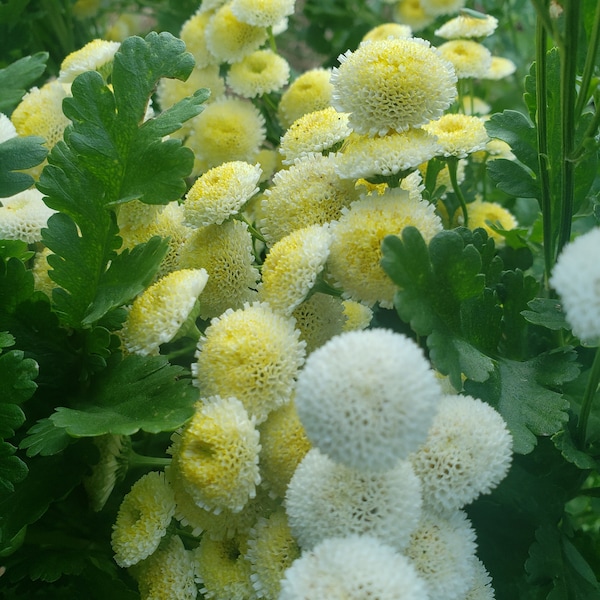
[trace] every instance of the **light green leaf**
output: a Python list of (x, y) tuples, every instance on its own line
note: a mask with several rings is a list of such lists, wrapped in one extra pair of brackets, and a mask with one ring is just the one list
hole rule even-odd
[(520, 313), (528, 322), (545, 327), (551, 330), (557, 330), (561, 329), (570, 330), (570, 327), (566, 320), (561, 304), (557, 299), (543, 298), (534, 298), (527, 304), (531, 310), (525, 310)]
[(59, 407), (50, 418), (55, 426), (66, 430), (69, 435), (77, 437), (98, 436), (106, 433), (130, 435), (142, 430), (152, 433), (175, 430), (193, 415), (193, 404), (198, 398), (198, 390), (193, 387), (189, 379), (181, 379), (185, 372), (181, 367), (170, 365), (164, 356), (146, 357), (131, 355), (118, 362), (114, 361), (94, 380), (91, 390), (80, 408)]
[(27, 456), (32, 457), (37, 455), (46, 456), (50, 456), (58, 453), (65, 449), (72, 441), (72, 437), (63, 429), (55, 426), (49, 418), (40, 420), (28, 430), (27, 435), (19, 444), (19, 448), (26, 450)]

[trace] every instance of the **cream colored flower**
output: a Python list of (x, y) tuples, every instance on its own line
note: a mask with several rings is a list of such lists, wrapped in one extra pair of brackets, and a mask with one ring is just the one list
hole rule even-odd
[(348, 137), (339, 154), (336, 161), (336, 171), (343, 179), (352, 179), (369, 178), (377, 175), (390, 176), (414, 168), (436, 156), (441, 151), (436, 138), (422, 128), (412, 128), (402, 132), (391, 132), (386, 135), (373, 137), (353, 133)]
[(468, 224), (470, 229), (482, 228), (485, 229), (489, 236), (495, 240), (496, 244), (504, 244), (504, 237), (493, 229), (490, 224), (505, 230), (510, 230), (516, 228), (518, 224), (514, 216), (508, 210), (497, 203), (493, 202), (486, 202), (478, 200), (467, 205), (469, 219)]
[(61, 84), (70, 83), (80, 74), (84, 72), (93, 70), (98, 71), (104, 76), (108, 75), (112, 68), (112, 64), (115, 54), (120, 47), (120, 43), (112, 41), (108, 41), (100, 39), (94, 39), (80, 49), (69, 54), (62, 62), (58, 79)]
[(401, 235), (403, 229), (408, 226), (415, 226), (427, 241), (442, 229), (442, 225), (433, 205), (422, 199), (418, 191), (410, 192), (400, 188), (391, 188), (384, 195), (364, 198), (353, 203), (349, 209), (344, 209), (341, 217), (332, 229), (332, 240), (328, 262), (329, 272), (343, 292), (343, 297), (365, 303), (371, 307), (377, 301), (384, 307), (392, 307), (396, 286), (380, 265), (382, 257), (381, 244), (387, 235)]
[(288, 62), (281, 56), (270, 50), (258, 50), (243, 58), (242, 60), (231, 65), (226, 78), (227, 84), (236, 94), (248, 98), (252, 98), (280, 90), (287, 84), (290, 74), (290, 68)]
[(366, 329), (370, 324), (373, 317), (373, 310), (369, 307), (362, 303), (350, 300), (343, 300), (343, 309), (346, 320), (343, 326), (343, 331), (349, 331)]
[(208, 105), (193, 121), (193, 126), (187, 144), (194, 152), (202, 167), (208, 169), (229, 161), (244, 161), (253, 163), (266, 137), (265, 122), (264, 118), (258, 110), (249, 100), (236, 98), (223, 97)]
[(425, 12), (422, 5), (421, 0), (398, 0), (393, 9), (394, 19), (399, 22), (410, 26), (413, 31), (419, 31), (429, 26), (435, 19), (435, 17)]
[(315, 283), (319, 274), (323, 269), (328, 256), (331, 237), (327, 226), (319, 225), (314, 225), (294, 231), (274, 244), (269, 251), (263, 264), (262, 273), (262, 281), (259, 291), (259, 299), (269, 303), (273, 309), (288, 315), (303, 301)]
[(40, 291), (46, 294), (50, 299), (52, 296), (52, 290), (59, 286), (49, 277), (49, 272), (51, 268), (47, 261), (49, 255), (53, 254), (49, 248), (44, 247), (35, 254), (32, 270), (34, 281), (34, 287), (36, 291)]
[(3, 113), (0, 113), (0, 143), (4, 142), (17, 136), (17, 132), (13, 124), (8, 116)]
[(368, 31), (362, 38), (362, 42), (387, 40), (391, 38), (398, 39), (406, 39), (412, 37), (412, 30), (409, 25), (397, 23), (385, 23), (375, 27)]
[(498, 80), (505, 78), (516, 72), (516, 66), (514, 62), (507, 58), (496, 56), (492, 56), (490, 65), (487, 72), (482, 77), (483, 79)]
[[(183, 40), (186, 45), (186, 50), (191, 53), (194, 57), (196, 69), (201, 70), (210, 65), (218, 62), (218, 59), (212, 54), (208, 48), (206, 38), (206, 28), (213, 13), (199, 10), (185, 21), (182, 26), (178, 37)], [(203, 9), (206, 2), (202, 2)]]
[(251, 566), (251, 582), (257, 597), (276, 600), (278, 598), (281, 587), (281, 581), (285, 572), (300, 555), (300, 549), (290, 530), (285, 511), (281, 508), (266, 518), (261, 518), (251, 531), (248, 539), (246, 557)]
[(492, 62), (492, 57), (490, 51), (480, 43), (470, 40), (459, 39), (448, 41), (437, 48), (442, 56), (454, 66), (456, 75), (459, 79), (470, 78), (484, 78), (488, 75)]
[(465, 0), (420, 0), (424, 11), (428, 14), (436, 17), (442, 15), (452, 14), (458, 12), (465, 4)]
[(199, 227), (214, 224), (220, 224), (231, 216), (237, 214), (245, 203), (259, 190), (257, 186), (262, 171), (258, 165), (252, 165), (243, 161), (232, 161), (220, 165), (206, 172), (196, 180), (186, 195), (184, 205), (184, 219), (186, 224), (192, 227)]
[(183, 269), (169, 273), (148, 288), (134, 300), (121, 333), (124, 345), (129, 352), (141, 355), (159, 354), (159, 345), (172, 340), (190, 314), (206, 284), (209, 274), (203, 269)]
[(321, 110), (307, 113), (292, 123), (281, 139), (279, 149), (284, 158), (282, 162), (287, 165), (293, 164), (296, 159), (305, 157), (312, 153), (316, 153), (329, 150), (344, 140), (351, 132), (348, 123), (348, 114), (338, 112), (332, 106)]
[(309, 450), (311, 446), (296, 411), (294, 400), (290, 401), (270, 413), (267, 418), (259, 427), (261, 443), (260, 467), (263, 478), (271, 491), (281, 498), (285, 496), (286, 489), (298, 465)]
[(221, 62), (235, 63), (256, 50), (266, 41), (268, 36), (266, 26), (255, 26), (242, 21), (233, 13), (233, 2), (227, 2), (216, 10), (209, 20), (205, 30), (206, 45), (211, 53)]
[(199, 507), (218, 513), (224, 509), (234, 512), (242, 511), (248, 500), (256, 496), (256, 487), (260, 482), (258, 460), (260, 448), (258, 431), (256, 430), (254, 418), (250, 417), (241, 402), (233, 397), (210, 396), (202, 398), (196, 405), (194, 415), (178, 436), (174, 436), (174, 443), (170, 451), (173, 455), (173, 461), (183, 481), (184, 488)]
[(272, 27), (277, 25), (284, 19), (294, 13), (295, 5), (295, 0), (231, 0), (231, 12), (241, 21), (255, 26), (264, 27)]
[(441, 395), (438, 381), (422, 351), (413, 341), (400, 333), (380, 328), (346, 332), (334, 337), (307, 357), (306, 363), (298, 377), (295, 401), (298, 414), (313, 445), (334, 460), (349, 467), (370, 473), (385, 471), (394, 467), (400, 459), (406, 458), (425, 441)]
[(175, 504), (173, 492), (164, 477), (164, 473), (150, 472), (140, 478), (132, 487), (129, 493), (125, 495), (118, 512), (111, 539), (112, 548), (115, 553), (115, 560), (120, 567), (129, 567), (146, 558), (156, 550), (167, 529), (175, 510)]
[(38, 242), (42, 240), (41, 230), (46, 227), (49, 218), (56, 212), (48, 207), (43, 200), (43, 194), (35, 188), (30, 188), (12, 196), (0, 199), (0, 239), (13, 240), (18, 240), (28, 243)]
[(423, 126), (424, 130), (436, 137), (441, 150), (440, 154), (446, 157), (452, 156), (465, 159), (469, 154), (484, 149), (489, 139), (482, 118), (463, 114), (455, 114), (449, 113), (434, 121), (431, 121)]
[(495, 409), (482, 401), (469, 396), (448, 395), (443, 397), (425, 442), (410, 458), (417, 474), (421, 478), (425, 502), (436, 512), (451, 512), (473, 502), (480, 494), (487, 494), (503, 480), (509, 469), (512, 457), (512, 438), (503, 419)]
[(331, 106), (333, 87), (330, 81), (331, 73), (330, 69), (317, 68), (305, 72), (296, 78), (282, 95), (278, 108), (278, 117), (283, 127), (288, 128), (295, 121), (305, 114), (324, 109)]
[(340, 67), (333, 70), (331, 79), (334, 89), (332, 105), (340, 111), (348, 112), (350, 125), (358, 134), (383, 135), (391, 131), (403, 131), (439, 117), (452, 103), (456, 96), (456, 77), (452, 65), (446, 60), (426, 41), (419, 38), (405, 39), (390, 39), (361, 44), (355, 52), (348, 51), (339, 57)]
[(463, 600), (495, 600), (495, 593), (492, 584), (492, 580), (484, 564), (479, 559), (475, 559), (475, 570), (474, 577), (469, 590)]
[(202, 394), (228, 396), (235, 396), (244, 404), (250, 416), (256, 419), (257, 424), (262, 423), (271, 411), (286, 403), (291, 398), (297, 373), (304, 361), (305, 352), (304, 343), (299, 340), (299, 333), (294, 327), (294, 320), (273, 311), (268, 304), (254, 303), (236, 311), (228, 310), (221, 317), (213, 319), (198, 344), (197, 363), (191, 366)]
[(259, 222), (261, 230), (269, 245), (273, 244), (294, 231), (311, 225), (328, 223), (340, 217), (343, 208), (359, 197), (353, 181), (341, 179), (336, 172), (336, 157), (332, 154), (325, 156), (313, 154), (298, 160), (288, 169), (276, 173), (270, 188), (266, 190), (261, 207), (261, 218)]
[(179, 251), (178, 264), (179, 268), (204, 268), (209, 276), (200, 304), (200, 316), (204, 319), (220, 316), (228, 308), (239, 309), (244, 303), (256, 297), (255, 289), (260, 276), (254, 262), (252, 239), (246, 223), (234, 219), (219, 225), (211, 225), (195, 230), (185, 242)]
[(461, 14), (445, 23), (435, 31), (435, 35), (444, 39), (471, 38), (483, 38), (492, 35), (498, 26), (498, 21), (494, 16), (481, 14), (481, 17), (477, 17), (466, 14)]

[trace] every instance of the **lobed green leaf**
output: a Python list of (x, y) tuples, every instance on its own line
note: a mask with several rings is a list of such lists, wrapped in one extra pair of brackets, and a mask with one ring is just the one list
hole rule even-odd
[(47, 149), (44, 145), (45, 139), (38, 136), (13, 137), (0, 144), (0, 197), (10, 197), (31, 187), (35, 181), (32, 176), (21, 171), (38, 165), (46, 158)]
[(0, 112), (9, 115), (12, 111), (21, 100), (27, 89), (41, 76), (45, 69), (49, 54), (46, 52), (37, 52), (39, 53), (24, 57), (16, 61), (5, 68), (0, 69)]

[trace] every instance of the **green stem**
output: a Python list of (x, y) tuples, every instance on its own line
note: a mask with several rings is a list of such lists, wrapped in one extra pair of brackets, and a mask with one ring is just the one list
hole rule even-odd
[(554, 239), (552, 223), (552, 208), (548, 156), (547, 125), (547, 106), (546, 102), (547, 94), (546, 60), (547, 54), (547, 36), (546, 31), (538, 16), (536, 31), (536, 67), (535, 71), (536, 81), (536, 108), (537, 128), (538, 160), (541, 188), (541, 203), (543, 226), (545, 269), (545, 289), (549, 288), (548, 282), (554, 263), (555, 256), (554, 251)]
[(596, 57), (600, 43), (600, 2), (597, 2), (592, 30), (586, 56), (586, 59), (582, 75), (581, 85), (575, 109), (575, 119), (579, 119), (589, 99), (589, 88), (596, 65)]
[(269, 45), (271, 50), (275, 53), (277, 53), (277, 47), (274, 35), (273, 34), (272, 26), (267, 27)]
[(132, 450), (128, 455), (128, 465), (130, 468), (139, 467), (158, 467), (162, 468), (171, 464), (171, 458), (152, 457), (141, 455)]
[(580, 144), (574, 152), (573, 156), (573, 160), (576, 164), (586, 151), (586, 142), (594, 138), (598, 129), (600, 125), (600, 105), (596, 103), (595, 111), (592, 119), (586, 131)]
[[(561, 37), (558, 33), (550, 15), (547, 4), (547, 0), (531, 0), (537, 15), (537, 18), (545, 29), (547, 34), (552, 37), (556, 46), (561, 50), (563, 45)], [(575, 2), (579, 2), (579, 0), (575, 0)]]
[(581, 409), (577, 426), (577, 439), (580, 449), (584, 448), (586, 439), (588, 422), (595, 394), (597, 390), (600, 379), (600, 347), (596, 352), (583, 398)]
[(453, 190), (461, 206), (464, 220), (463, 225), (468, 228), (468, 213), (466, 201), (458, 183), (457, 177), (458, 161), (458, 157), (448, 157), (447, 160), (449, 175)]
[(267, 244), (267, 241), (258, 229), (255, 228), (242, 214), (238, 213), (233, 217), (245, 223), (248, 227), (248, 229), (253, 237), (266, 244)]
[(559, 255), (561, 250), (570, 240), (571, 228), (574, 206), (574, 176), (575, 164), (573, 157), (575, 146), (575, 118), (576, 84), (577, 67), (576, 63), (581, 3), (577, 0), (564, 3), (565, 27), (564, 49), (561, 53), (561, 84), (560, 88), (561, 102), (561, 129), (562, 133), (561, 164), (562, 207), (557, 251)]

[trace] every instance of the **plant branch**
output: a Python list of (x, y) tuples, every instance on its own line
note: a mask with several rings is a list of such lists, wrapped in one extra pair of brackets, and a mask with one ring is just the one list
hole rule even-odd
[(577, 439), (579, 447), (583, 449), (585, 445), (587, 430), (587, 426), (595, 394), (597, 390), (600, 379), (600, 349), (596, 349), (596, 352), (583, 398), (581, 409), (577, 426)]

